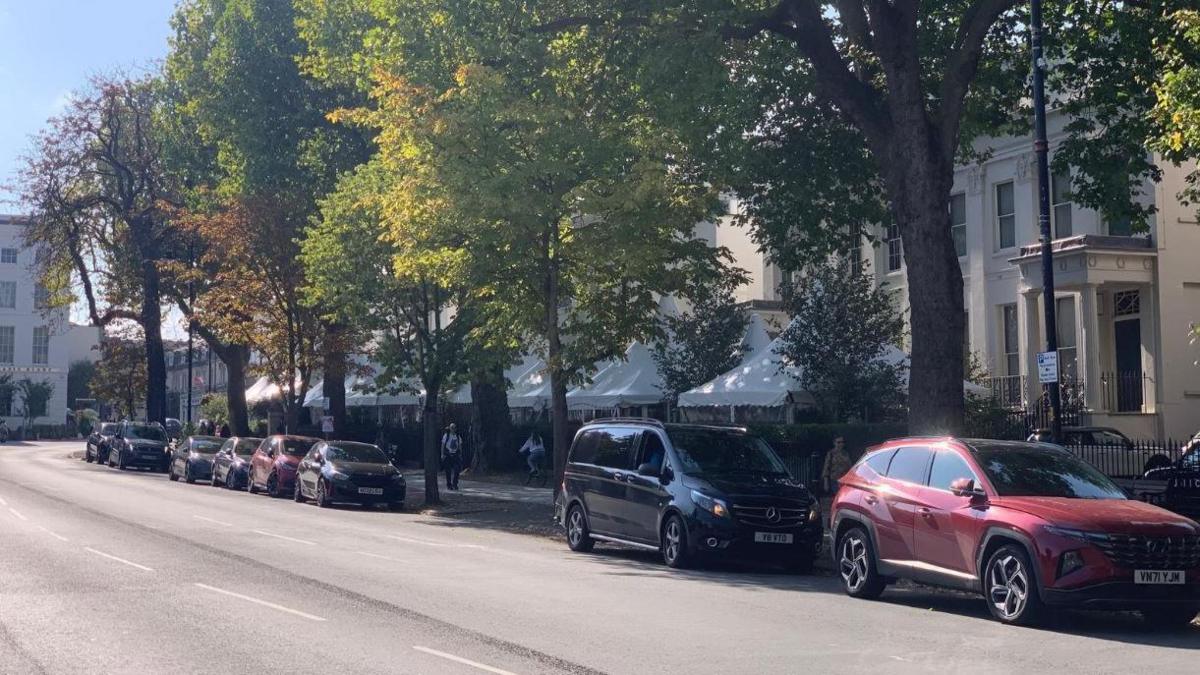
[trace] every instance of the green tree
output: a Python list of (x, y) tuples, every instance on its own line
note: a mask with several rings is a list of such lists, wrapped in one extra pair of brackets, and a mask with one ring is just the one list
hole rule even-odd
[(692, 304), (688, 311), (664, 318), (665, 331), (669, 338), (655, 343), (653, 355), (663, 380), (663, 392), (673, 401), (682, 393), (734, 368), (745, 355), (740, 343), (745, 333), (749, 318), (732, 293), (741, 280), (741, 276), (723, 275), (697, 285), (692, 293)]
[(200, 414), (202, 418), (211, 421), (215, 426), (219, 426), (229, 421), (229, 402), (227, 396), (217, 393), (208, 393), (200, 400)]
[[(326, 340), (315, 309), (301, 301), (304, 271), (299, 262), (299, 238), (317, 212), (317, 200), (332, 188), (339, 174), (365, 158), (366, 143), (355, 129), (335, 126), (325, 118), (326, 112), (355, 100), (301, 75), (296, 61), (304, 47), (297, 34), (294, 9), (290, 0), (187, 0), (179, 5), (173, 20), (175, 34), (166, 65), (166, 79), (178, 125), (177, 171), (191, 179), (186, 220), (199, 244), (197, 269), (176, 271), (199, 291), (196, 303), (184, 302), (181, 292), (176, 298), (215, 350), (222, 344), (251, 345), (265, 358), (271, 377), (281, 385), (289, 429), (295, 428), (310, 378), (322, 366), (334, 369), (345, 362), (345, 355), (323, 353), (346, 345), (345, 337)], [(336, 403), (343, 377), (326, 377), (327, 394)], [(229, 357), (241, 363), (241, 354)]]
[[(1161, 67), (1154, 91), (1156, 100), (1152, 118), (1159, 131), (1151, 146), (1169, 160), (1180, 164), (1200, 157), (1200, 10), (1180, 10), (1172, 15), (1176, 30), (1173, 40), (1160, 40), (1157, 45)], [(1182, 197), (1193, 204), (1200, 203), (1200, 169), (1193, 167), (1187, 177), (1187, 189)]]
[(162, 163), (163, 147), (159, 117), (162, 101), (159, 83), (154, 77), (131, 78), (115, 76), (94, 78), (88, 88), (72, 97), (64, 112), (50, 121), (25, 159), (19, 177), (22, 200), (30, 206), (31, 218), (24, 232), (25, 244), (46, 253), (40, 256), (37, 269), (40, 283), (49, 291), (50, 306), (67, 307), (75, 300), (73, 283), (77, 281), (83, 296), (83, 305), (94, 325), (108, 326), (120, 320), (133, 321), (142, 328), (146, 369), (144, 397), (148, 419), (163, 422), (166, 412), (166, 366), (161, 334), (162, 292), (159, 265), (174, 254), (176, 234), (163, 208), (176, 198), (176, 187)]
[[(912, 395), (909, 421), (915, 432), (959, 430), (963, 417), (962, 378), (963, 286), (947, 208), (956, 163), (969, 163), (989, 152), (984, 138), (1027, 129), (1030, 117), (1025, 80), (1029, 71), (1027, 7), (1016, 0), (850, 1), (772, 0), (768, 2), (648, 0), (596, 4), (567, 0), (533, 13), (548, 43), (571, 55), (592, 90), (607, 96), (651, 97), (647, 113), (686, 133), (693, 146), (710, 149), (713, 180), (743, 197), (744, 217), (785, 268), (792, 270), (858, 243), (859, 234), (880, 223), (896, 222), (903, 242), (912, 319)], [(1125, 217), (1136, 225), (1149, 214), (1136, 204), (1144, 179), (1157, 177), (1145, 149), (1150, 86), (1155, 70), (1152, 41), (1166, 33), (1170, 8), (1187, 6), (1188, 0), (1131, 3), (1087, 0), (1048, 4), (1049, 47), (1046, 62), (1054, 64), (1051, 89), (1066, 94), (1053, 101), (1073, 119), (1056, 163), (1076, 169), (1075, 201), (1100, 209), (1106, 218)]]
[(601, 89), (589, 89), (577, 67), (587, 67), (535, 31), (545, 15), (539, 8), (498, 1), (448, 4), (431, 0), (336, 3), (302, 0), (300, 25), (311, 51), (305, 66), (325, 82), (355, 86), (372, 94), (371, 104), (338, 117), (376, 130), (382, 181), (400, 197), (386, 201), (385, 223), (396, 234), (418, 224), (435, 229), (416, 238), (427, 243), (416, 258), (400, 257), (418, 269), (446, 265), (453, 276), (466, 278), (467, 298), (486, 325), (471, 332), (502, 348), (524, 346), (544, 354), (550, 379), (555, 467), (562, 472), (568, 444), (566, 386), (600, 358), (621, 353), (631, 339), (656, 335), (656, 295), (683, 292), (698, 269), (721, 264), (719, 254), (691, 237), (693, 227), (716, 207), (715, 191), (693, 168), (688, 147), (674, 135), (652, 126), (636, 104), (614, 109)]
[(90, 385), (91, 394), (100, 401), (113, 406), (116, 417), (133, 419), (142, 401), (146, 376), (146, 362), (144, 354), (144, 344), (135, 336), (118, 334), (105, 337), (100, 344), (101, 357), (96, 364), (96, 373)]
[(22, 415), (25, 421), (26, 431), (32, 426), (36, 418), (46, 416), (49, 401), (53, 395), (54, 387), (50, 381), (35, 381), (25, 378), (16, 382), (16, 388), (20, 393), (22, 401)]
[(869, 276), (854, 271), (849, 261), (840, 256), (828, 262), (809, 266), (798, 280), (784, 287), (785, 304), (793, 321), (781, 336), (782, 353), (801, 370), (800, 380), (832, 422), (845, 422), (852, 418), (874, 420), (903, 405), (903, 364), (890, 363), (882, 357), (904, 337), (904, 323), (894, 306), (887, 290), (876, 286)]

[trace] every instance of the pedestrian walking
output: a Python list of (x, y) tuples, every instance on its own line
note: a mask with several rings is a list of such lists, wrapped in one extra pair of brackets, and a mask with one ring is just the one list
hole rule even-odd
[(834, 440), (833, 447), (826, 453), (821, 476), (824, 494), (830, 495), (837, 489), (838, 481), (853, 466), (853, 461), (847, 449), (844, 437), (838, 435)]
[(451, 423), (444, 434), (441, 441), (441, 448), (442, 460), (446, 476), (447, 490), (459, 490), (459, 476), (462, 466), (462, 440), (456, 430), (456, 424)]
[(542, 472), (542, 468), (546, 453), (545, 445), (539, 433), (535, 429), (519, 450), (519, 454), (526, 455), (526, 461), (529, 468), (529, 473), (526, 482), (527, 485), (534, 477), (543, 477)]

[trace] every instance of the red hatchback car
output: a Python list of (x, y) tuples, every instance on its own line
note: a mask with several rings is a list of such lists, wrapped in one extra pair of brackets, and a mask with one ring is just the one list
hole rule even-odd
[(271, 435), (262, 441), (251, 457), (247, 483), (247, 491), (254, 494), (261, 488), (274, 497), (292, 496), (294, 490), (297, 468), (301, 460), (320, 439), (311, 437), (290, 435)]
[(1200, 525), (1187, 518), (1125, 496), (1121, 489), (1095, 468), (1055, 445), (946, 438), (912, 438), (891, 441), (870, 449), (842, 479), (830, 513), (834, 563), (849, 596), (871, 599), (880, 595), (889, 582), (902, 578), (983, 594), (993, 616), (1006, 624), (1035, 624), (1049, 606), (1139, 610), (1147, 621), (1162, 626), (1183, 626), (1192, 621), (1200, 610)]

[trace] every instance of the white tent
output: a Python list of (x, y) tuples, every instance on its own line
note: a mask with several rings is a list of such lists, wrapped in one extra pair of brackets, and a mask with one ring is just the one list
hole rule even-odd
[(375, 374), (381, 371), (382, 367), (377, 364), (367, 364), (367, 373), (349, 375), (346, 380), (346, 407), (416, 406), (421, 405), (425, 393), (418, 379), (410, 379), (394, 386), (400, 391), (391, 392), (392, 386), (377, 389)]
[(679, 395), (678, 407), (736, 406), (778, 407), (790, 402), (811, 405), (813, 400), (810, 394), (803, 389), (800, 382), (800, 371), (793, 365), (785, 364), (783, 356), (775, 351), (780, 342), (778, 338), (759, 350), (746, 357), (742, 364), (710, 381)]
[(328, 400), (324, 397), (323, 388), (324, 381), (321, 379), (306, 393), (302, 406), (306, 408), (328, 408)]
[(568, 407), (574, 409), (608, 409), (622, 407), (653, 405), (663, 401), (662, 380), (649, 348), (639, 342), (634, 342), (626, 351), (624, 360), (613, 363), (597, 372), (591, 383), (567, 392)]
[(281, 398), (281, 390), (279, 386), (275, 384), (266, 376), (262, 376), (244, 392), (247, 405), (253, 405), (264, 401)]
[(546, 365), (542, 360), (534, 358), (528, 358), (521, 363), (525, 370), (509, 378), (511, 383), (507, 396), (509, 408), (529, 408), (540, 410), (548, 407), (551, 394), (549, 375), (546, 371)]
[[(543, 368), (542, 362), (536, 357), (525, 354), (519, 362), (505, 369), (504, 374), (507, 390), (511, 394), (517, 382), (534, 367)], [(464, 384), (450, 395), (450, 403), (471, 405), (472, 401), (469, 384)]]
[(741, 341), (740, 345), (742, 349), (742, 353), (748, 356), (757, 353), (770, 344), (771, 339), (766, 330), (765, 324), (760, 315), (756, 313), (752, 313), (747, 325), (746, 332)]

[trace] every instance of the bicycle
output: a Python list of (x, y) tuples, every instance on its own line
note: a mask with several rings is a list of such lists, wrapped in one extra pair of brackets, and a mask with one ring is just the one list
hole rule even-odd
[(543, 469), (543, 464), (545, 457), (545, 453), (538, 453), (527, 459), (533, 466), (527, 474), (525, 482), (526, 486), (530, 485), (535, 478), (539, 480), (539, 484), (542, 488), (546, 485), (548, 478), (548, 474)]

